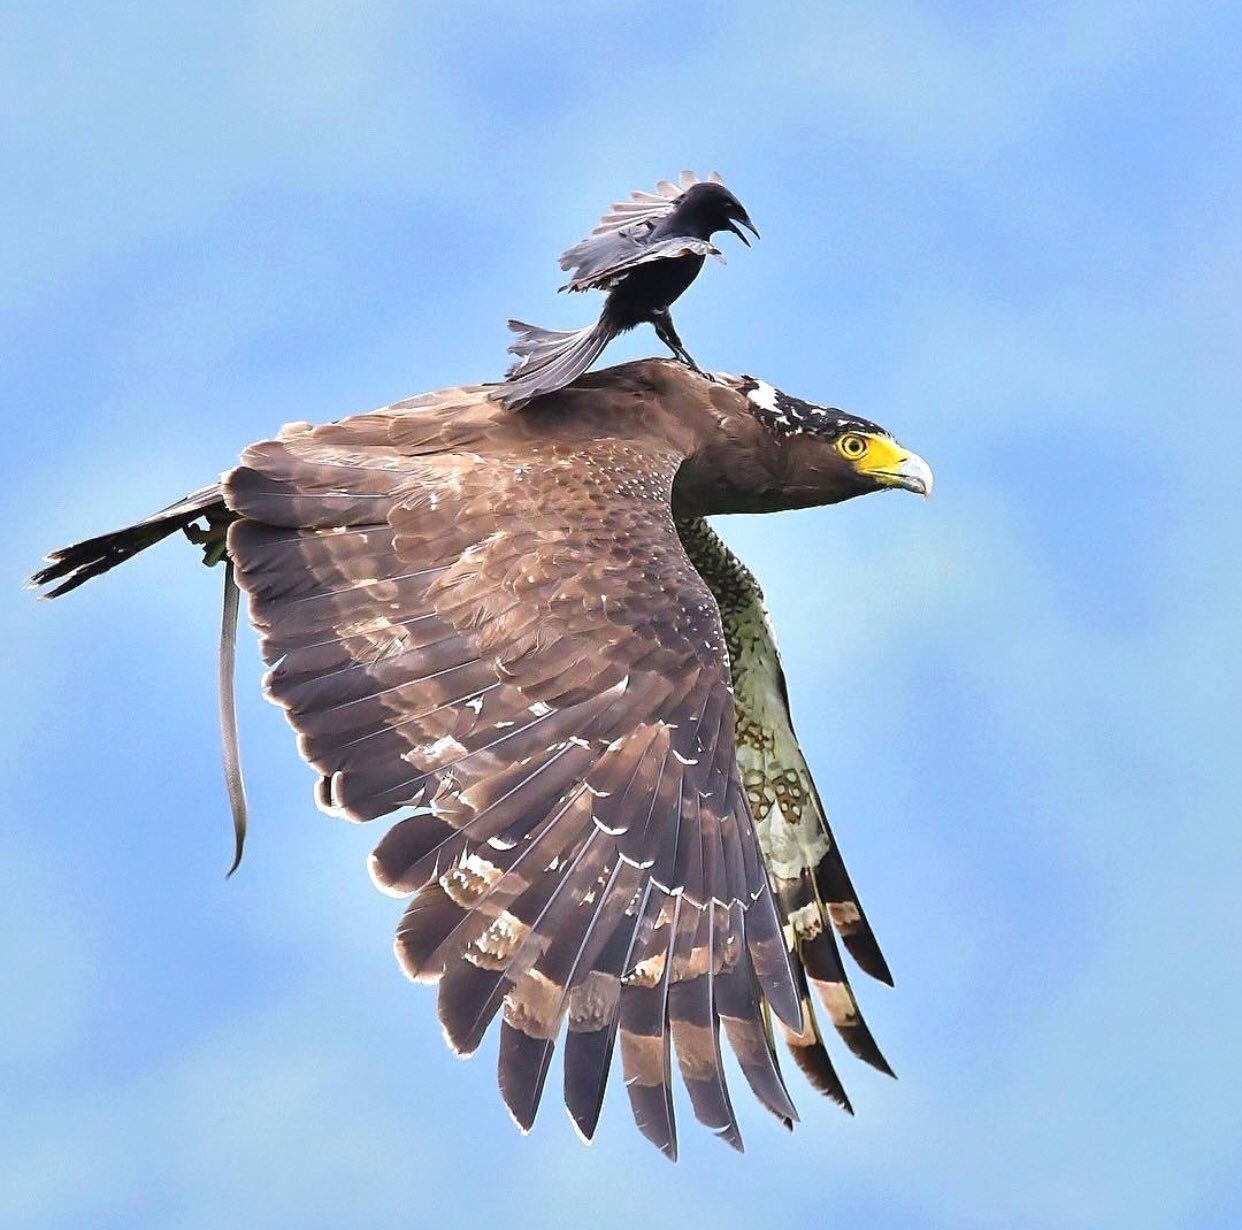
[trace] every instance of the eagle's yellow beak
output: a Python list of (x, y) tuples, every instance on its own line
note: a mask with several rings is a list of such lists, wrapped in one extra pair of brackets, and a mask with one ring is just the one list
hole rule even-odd
[(850, 458), (858, 471), (881, 485), (902, 488), (924, 496), (930, 496), (934, 483), (933, 473), (927, 462), (917, 454), (905, 449), (890, 438), (867, 434), (864, 438), (868, 445), (861, 455)]

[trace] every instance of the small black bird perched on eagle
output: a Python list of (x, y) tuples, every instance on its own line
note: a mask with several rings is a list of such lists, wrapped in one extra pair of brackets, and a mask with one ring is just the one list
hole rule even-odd
[(892, 979), (837, 847), (791, 723), (786, 682), (757, 583), (704, 518), (830, 504), (882, 489), (930, 493), (931, 469), (877, 424), (790, 396), (754, 377), (705, 376), (669, 360), (646, 360), (594, 373), (512, 415), (482, 386), (444, 389), (320, 427), (298, 422), (250, 448), (223, 478), (140, 523), (54, 552), (32, 581), (59, 595), (181, 529), (243, 589), (268, 667), (264, 692), (283, 709), (318, 780), (314, 799), (324, 811), (358, 821), (392, 817), (369, 864), (377, 886), (410, 899), (397, 932), (397, 957), (412, 979), (438, 984), (439, 1016), (451, 1047), (470, 1054), (500, 1014), (499, 1089), (518, 1126), (531, 1128), (558, 1038), (564, 1033), (564, 1103), (583, 1138), (596, 1132), (615, 1041), (638, 1128), (670, 1158), (677, 1154), (670, 1067), (674, 1050), (695, 1116), (737, 1149), (742, 1142), (721, 1059), (721, 1026), (758, 1101), (790, 1127), (796, 1118), (772, 1042), (775, 1023), (813, 1086), (850, 1107), (816, 1022), (813, 989), (848, 1049), (881, 1072), (890, 1071), (859, 1011), (833, 932), (867, 974)]
[(654, 193), (633, 192), (629, 201), (613, 204), (589, 236), (560, 255), (560, 268), (574, 273), (561, 290), (576, 292), (594, 289), (608, 294), (597, 323), (578, 330), (552, 331), (511, 319), (508, 325), (520, 338), (508, 349), (519, 357), (494, 395), (512, 409), (533, 398), (565, 386), (585, 372), (615, 336), (648, 322), (677, 358), (696, 371), (700, 370), (680, 340), (668, 308), (695, 280), (709, 254), (723, 261), (723, 254), (709, 241), (717, 231), (730, 230), (749, 246), (741, 226), (759, 235), (743, 206), (715, 172), (702, 182), (691, 171), (683, 171), (678, 185), (662, 180)]

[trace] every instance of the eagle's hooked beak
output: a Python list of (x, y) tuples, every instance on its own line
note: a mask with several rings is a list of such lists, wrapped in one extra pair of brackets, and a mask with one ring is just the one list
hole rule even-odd
[(908, 490), (927, 498), (933, 492), (934, 478), (931, 468), (925, 460), (913, 452), (902, 450), (885, 469), (871, 470), (872, 477), (881, 484)]
[(845, 445), (852, 441), (856, 446), (860, 438), (866, 441), (865, 450), (849, 453), (840, 442), (837, 447), (859, 473), (879, 486), (900, 488), (928, 497), (933, 489), (933, 473), (927, 462), (886, 434), (855, 431), (847, 434), (843, 439)]

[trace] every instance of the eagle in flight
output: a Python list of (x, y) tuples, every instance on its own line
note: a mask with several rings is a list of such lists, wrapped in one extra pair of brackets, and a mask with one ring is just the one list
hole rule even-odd
[(531, 1128), (562, 1031), (564, 1101), (582, 1137), (594, 1135), (617, 1039), (626, 1089), (640, 1132), (674, 1159), (673, 1055), (697, 1118), (736, 1148), (742, 1142), (722, 1063), (721, 1027), (756, 1098), (788, 1126), (797, 1118), (773, 1046), (776, 1027), (814, 1086), (850, 1108), (817, 1024), (812, 989), (849, 1050), (875, 1068), (890, 1071), (860, 1013), (835, 936), (865, 972), (887, 983), (892, 977), (851, 883), (792, 728), (785, 682), (758, 584), (704, 518), (824, 505), (885, 488), (930, 493), (929, 466), (874, 423), (792, 397), (753, 377), (705, 376), (673, 361), (648, 359), (592, 374), (511, 414), (482, 386), (444, 389), (320, 427), (298, 422), (248, 449), (224, 478), (134, 526), (56, 551), (32, 581), (59, 595), (181, 528), (244, 590), (268, 667), (264, 690), (284, 711), (313, 770), (319, 807), (356, 821), (394, 818), (369, 860), (378, 887), (408, 899), (394, 947), (411, 978), (438, 984), (438, 1013), (450, 1046), (469, 1055), (500, 1014), (499, 1087), (520, 1128)]

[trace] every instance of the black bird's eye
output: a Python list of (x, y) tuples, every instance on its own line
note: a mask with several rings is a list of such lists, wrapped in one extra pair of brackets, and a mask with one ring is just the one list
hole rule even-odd
[(866, 453), (868, 446), (867, 441), (862, 437), (853, 433), (842, 436), (837, 445), (839, 451), (847, 458), (851, 460), (856, 460), (860, 458)]

